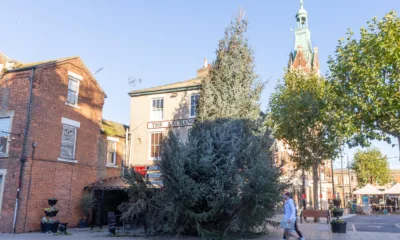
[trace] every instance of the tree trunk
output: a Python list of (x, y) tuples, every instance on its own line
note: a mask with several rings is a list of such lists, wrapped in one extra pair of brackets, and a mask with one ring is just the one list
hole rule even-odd
[[(319, 166), (318, 161), (315, 160), (312, 167), (313, 175), (313, 194), (314, 210), (319, 210), (318, 187), (318, 182), (319, 178), (318, 173), (318, 168)], [(314, 218), (314, 222), (320, 221), (319, 220), (318, 218)]]

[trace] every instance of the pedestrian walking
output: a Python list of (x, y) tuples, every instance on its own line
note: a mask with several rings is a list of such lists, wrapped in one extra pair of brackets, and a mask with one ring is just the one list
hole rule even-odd
[(290, 236), (301, 240), (305, 240), (297, 225), (297, 209), (291, 194), (288, 192), (286, 192), (283, 197), (284, 197), (285, 201), (284, 214), (284, 220), (289, 222), (288, 223), (294, 222), (293, 223), (294, 228), (289, 228), (285, 229), (285, 231), (283, 237), (284, 240), (289, 239)]

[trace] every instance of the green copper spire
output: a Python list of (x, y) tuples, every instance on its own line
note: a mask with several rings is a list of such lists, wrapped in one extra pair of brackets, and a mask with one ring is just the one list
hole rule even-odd
[(296, 15), (297, 25), (297, 27), (295, 31), (295, 51), (300, 47), (302, 50), (307, 60), (309, 61), (312, 55), (311, 37), (311, 33), (309, 29), (308, 28), (308, 14), (306, 10), (304, 9), (304, 5), (303, 0), (300, 0), (300, 8)]

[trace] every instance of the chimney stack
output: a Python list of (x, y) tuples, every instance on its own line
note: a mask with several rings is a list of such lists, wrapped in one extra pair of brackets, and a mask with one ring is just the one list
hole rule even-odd
[(208, 66), (208, 61), (206, 57), (204, 60), (203, 68), (209, 67)]
[(208, 64), (208, 60), (206, 58), (204, 59), (203, 68), (198, 69), (197, 72), (197, 76), (198, 78), (205, 77), (208, 73), (211, 67), (211, 64)]

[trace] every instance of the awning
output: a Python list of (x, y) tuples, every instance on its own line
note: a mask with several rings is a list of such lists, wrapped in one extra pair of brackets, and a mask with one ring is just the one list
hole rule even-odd
[(119, 177), (112, 177), (97, 181), (88, 185), (83, 189), (86, 190), (124, 190), (124, 189), (128, 188), (129, 185), (123, 181), (122, 177), (118, 176)]
[(397, 195), (395, 194), (400, 194), (400, 183), (396, 183), (393, 187), (384, 191), (384, 194), (392, 194)]
[(384, 194), (384, 192), (379, 190), (375, 187), (370, 184), (369, 184), (364, 187), (364, 188), (354, 191), (353, 194), (362, 195), (380, 195)]

